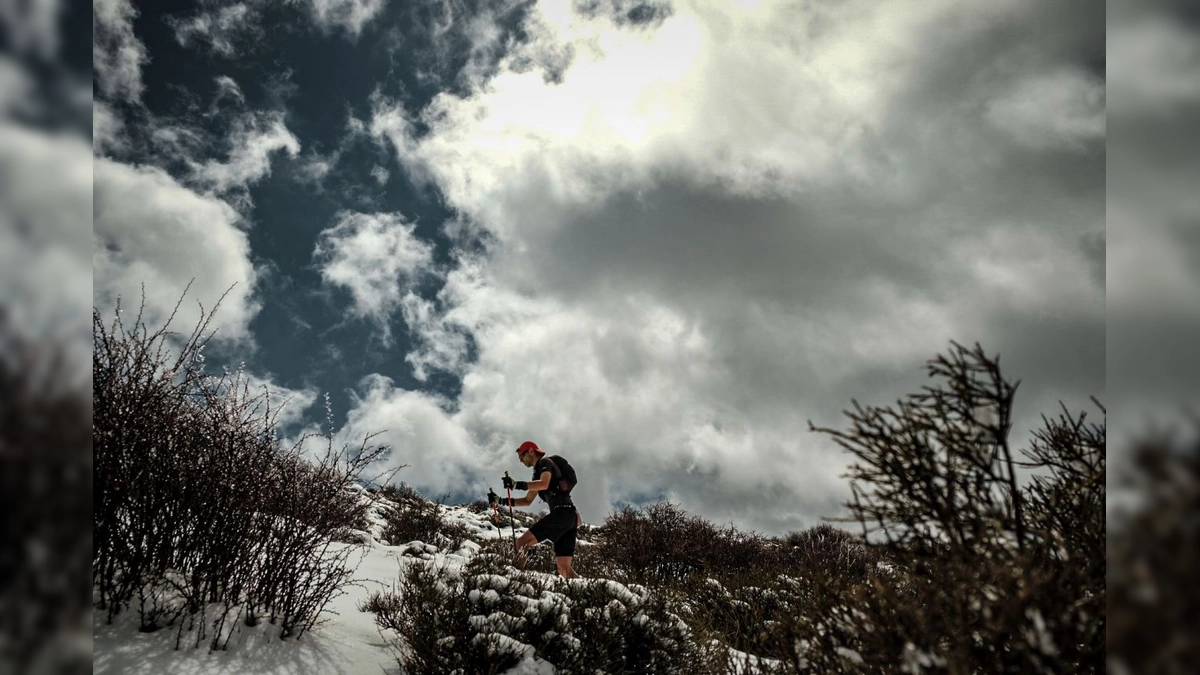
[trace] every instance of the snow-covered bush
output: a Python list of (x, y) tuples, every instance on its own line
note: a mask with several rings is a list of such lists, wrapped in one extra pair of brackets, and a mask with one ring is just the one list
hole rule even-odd
[(405, 672), (503, 672), (523, 661), (546, 662), (559, 673), (693, 673), (722, 672), (715, 666), (725, 654), (718, 648), (702, 640), (670, 609), (667, 598), (638, 585), (624, 585), (607, 579), (563, 579), (546, 574), (516, 570), (491, 554), (479, 553), (463, 568), (444, 567), (414, 561), (403, 573), (395, 593), (376, 594), (362, 609), (374, 612), (379, 626), (396, 632), (398, 660)]
[(384, 450), (378, 447), (336, 451), (328, 444), (324, 456), (314, 462), (297, 447), (283, 448), (274, 429), (276, 411), (266, 392), (252, 392), (242, 372), (211, 375), (204, 368), (207, 319), (180, 343), (164, 326), (152, 333), (138, 317), (132, 326), (123, 325), (119, 312), (110, 326), (93, 313), (93, 402), (94, 486), (92, 575), (96, 603), (111, 619), (129, 607), (138, 612), (142, 631), (178, 626), (176, 646), (182, 645), (184, 632), (194, 626), (196, 646), (213, 630), (211, 647), (222, 648), (237, 620), (253, 625), (263, 618), (280, 626), (282, 637), (297, 636), (313, 626), (325, 605), (349, 579), (351, 549), (333, 543), (366, 526), (366, 501), (350, 488), (360, 471)]
[(856, 608), (866, 589), (876, 581), (871, 574), (863, 577), (828, 575), (801, 577), (780, 574), (759, 585), (727, 586), (715, 578), (707, 578), (682, 592), (681, 614), (692, 627), (709, 635), (736, 652), (758, 660), (757, 672), (806, 673), (859, 672), (860, 664), (846, 654), (859, 654), (864, 644), (858, 634), (864, 614)]

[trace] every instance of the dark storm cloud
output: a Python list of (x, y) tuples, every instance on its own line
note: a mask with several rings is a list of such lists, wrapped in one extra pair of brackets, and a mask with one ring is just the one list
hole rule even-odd
[[(766, 3), (744, 9), (725, 2), (415, 3), (317, 0), (288, 6), (294, 26), (285, 29), (256, 4), (212, 4), (168, 20), (148, 15), (139, 23), (175, 29), (150, 37), (142, 98), (150, 115), (121, 117), (122, 106), (102, 107), (103, 153), (168, 169), (171, 189), (200, 191), (205, 204), (240, 195), (249, 254), (271, 273), (252, 332), (261, 345), (255, 359), (293, 388), (354, 389), (346, 439), (400, 417), (415, 421), (385, 440), (401, 445), (439, 445), (481, 476), (509, 458), (511, 439), (535, 436), (599, 478), (581, 497), (597, 521), (614, 501), (664, 494), (709, 517), (774, 531), (812, 523), (844, 498), (843, 455), (807, 430), (807, 420), (832, 425), (852, 398), (883, 404), (924, 383), (923, 363), (953, 339), (999, 351), (1032, 409), (1059, 396), (1077, 400), (1104, 386), (1105, 124), (1104, 17), (1083, 2)], [(314, 248), (344, 214), (355, 212), (379, 222), (368, 241), (428, 241), (422, 284), (404, 286), (390, 263), (350, 248), (333, 289), (322, 289)], [(181, 44), (221, 56), (193, 74)], [(373, 308), (371, 321), (349, 321), (357, 302)], [(440, 487), (436, 467), (421, 467), (414, 475)], [(134, 84), (113, 84), (112, 97), (133, 95)], [(106, 81), (133, 83), (114, 64)], [(118, 13), (107, 34), (127, 38)], [(398, 337), (393, 350), (380, 349), (380, 334)]]
[[(1103, 19), (1079, 16), (1079, 7), (960, 5), (921, 4), (913, 14), (841, 7), (780, 9), (772, 19), (680, 5), (639, 43), (606, 14), (534, 14), (526, 29), (532, 37), (472, 92), (436, 100), (428, 111), (376, 114), (376, 132), (393, 140), (400, 161), (430, 176), (470, 225), (489, 238), (492, 257), (449, 277), (446, 314), (427, 323), (430, 342), (450, 324), (475, 335), (479, 359), (457, 364), (466, 379), (457, 419), (473, 430), (508, 426), (494, 414), (516, 403), (555, 441), (580, 450), (583, 465), (607, 466), (604, 493), (614, 498), (663, 493), (704, 514), (777, 530), (828, 515), (845, 493), (838, 476), (846, 458), (807, 431), (807, 420), (833, 424), (852, 398), (884, 404), (924, 383), (923, 363), (954, 339), (1003, 353), (1009, 376), (1024, 380), (1019, 413), (1026, 427), (1059, 397), (1076, 404), (1104, 387), (1104, 275), (1097, 271), (1104, 240), (1104, 152)], [(666, 64), (646, 75), (624, 56), (662, 46), (662, 59), (698, 48), (683, 80)], [(532, 55), (575, 54), (542, 83), (523, 79)], [(575, 49), (596, 34), (629, 44), (606, 53)], [(656, 127), (629, 110), (663, 113), (673, 124)], [(707, 29), (740, 48), (703, 40)]]
[[(1114, 3), (1109, 30), (1110, 119), (1107, 257), (1108, 325), (1108, 374), (1118, 440), (1144, 430), (1147, 426), (1173, 422), (1196, 411), (1200, 401), (1196, 387), (1200, 372), (1195, 346), (1200, 339), (1200, 229), (1200, 203), (1194, 187), (1200, 179), (1200, 131), (1195, 123), (1200, 110), (1200, 30), (1193, 14), (1178, 3), (1121, 3)], [(1114, 461), (1117, 468), (1124, 457), (1117, 452)], [(1120, 476), (1119, 467), (1109, 476)]]
[(781, 199), (763, 199), (725, 195), (708, 188), (669, 182), (613, 195), (600, 206), (564, 216), (559, 227), (543, 239), (533, 240), (529, 268), (554, 292), (578, 294), (647, 291), (675, 296), (713, 297), (728, 294), (760, 300), (817, 307), (835, 305), (847, 300), (841, 293), (870, 278), (884, 277), (908, 285), (929, 278), (929, 269), (895, 247), (906, 240), (900, 215), (879, 205), (855, 204), (834, 212)]

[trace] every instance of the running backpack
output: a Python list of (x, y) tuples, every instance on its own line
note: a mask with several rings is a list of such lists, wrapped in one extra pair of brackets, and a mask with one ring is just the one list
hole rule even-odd
[(561, 493), (569, 493), (577, 483), (577, 479), (576, 472), (566, 459), (560, 456), (556, 455), (548, 458), (554, 465), (558, 467), (561, 475), (558, 488)]

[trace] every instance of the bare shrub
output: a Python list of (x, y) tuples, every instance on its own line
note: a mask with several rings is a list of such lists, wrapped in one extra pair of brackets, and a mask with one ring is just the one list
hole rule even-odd
[(37, 345), (17, 336), (0, 310), (0, 672), (57, 666), (60, 672), (91, 672), (89, 648), (86, 661), (81, 649), (70, 650), (72, 636), (87, 638), (89, 628), (87, 560), (93, 544), (89, 525), (92, 496), (91, 440), (87, 430), (91, 411), (86, 389), (71, 384), (61, 348), (51, 344)]
[(688, 514), (676, 505), (663, 502), (637, 509), (627, 506), (611, 514), (597, 533), (597, 544), (601, 547), (603, 555), (627, 578), (637, 583), (661, 585), (680, 582), (704, 570), (707, 550), (717, 533), (716, 528), (701, 518)]
[[(693, 581), (688, 587), (677, 590), (682, 615), (693, 629), (711, 636), (729, 647), (759, 659), (758, 672), (856, 672), (856, 668), (849, 668), (840, 655), (858, 645), (848, 640), (844, 625), (858, 596), (869, 581), (830, 576), (811, 578), (779, 574), (756, 583), (733, 587), (725, 585), (713, 577)], [(820, 668), (808, 669), (814, 663), (807, 655), (812, 651), (829, 655)]]
[(1111, 615), (1106, 638), (1111, 673), (1190, 673), (1200, 658), (1200, 641), (1196, 638), (1200, 623), (1200, 594), (1194, 589), (1195, 572), (1200, 564), (1200, 450), (1200, 419), (1188, 440), (1162, 432), (1141, 440), (1131, 449), (1129, 470), (1122, 476), (1121, 487), (1132, 490), (1138, 501), (1133, 507), (1116, 512), (1108, 530), (1107, 609)]
[(878, 561), (876, 552), (859, 536), (828, 524), (822, 524), (807, 530), (787, 534), (780, 540), (782, 565), (792, 573), (803, 574), (833, 574), (843, 576), (851, 575), (860, 578), (866, 575)]
[(376, 615), (376, 624), (383, 629), (394, 631), (399, 630), (399, 618), (403, 611), (401, 596), (394, 592), (371, 591), (366, 598), (358, 603), (357, 608), (360, 612), (372, 613)]
[(382, 446), (334, 449), (329, 434), (323, 455), (312, 459), (297, 446), (282, 448), (274, 428), (278, 407), (265, 392), (253, 392), (241, 371), (207, 374), (203, 354), (211, 311), (187, 337), (172, 335), (167, 324), (152, 332), (139, 317), (128, 327), (118, 311), (110, 326), (93, 313), (93, 441), (95, 449), (92, 574), (97, 607), (107, 610), (108, 619), (132, 607), (138, 614), (142, 631), (177, 625), (176, 647), (182, 646), (184, 631), (196, 626), (195, 646), (211, 636), (210, 648), (223, 649), (239, 619), (251, 626), (263, 618), (280, 626), (282, 637), (298, 636), (314, 626), (327, 603), (350, 578), (352, 548), (334, 543), (365, 523), (367, 503), (351, 487), (361, 472), (385, 452)]
[(379, 488), (378, 494), (383, 497), (399, 505), (406, 506), (412, 506), (419, 505), (427, 501), (416, 489), (404, 482), (398, 483), (390, 483)]
[(437, 502), (428, 501), (410, 486), (402, 483), (398, 486), (387, 485), (379, 493), (397, 505), (383, 512), (385, 523), (381, 535), (384, 540), (393, 545), (416, 541), (432, 544), (450, 550), (457, 550), (470, 536), (472, 530), (463, 524), (449, 522), (442, 515), (444, 498)]
[(779, 571), (778, 547), (768, 539), (752, 532), (742, 532), (732, 526), (718, 527), (701, 517), (689, 514), (674, 504), (661, 502), (638, 509), (627, 506), (611, 514), (595, 532), (598, 547), (597, 554), (605, 558), (619, 576), (639, 583), (666, 586), (685, 585), (698, 577), (715, 576), (727, 579), (748, 576), (756, 577)]
[[(856, 458), (850, 470), (853, 516), (873, 538), (895, 571), (848, 600), (847, 607), (822, 609), (823, 632), (796, 623), (789, 627), (798, 641), (815, 645), (833, 639), (860, 652), (870, 666), (884, 673), (903, 664), (922, 662), (954, 672), (1094, 672), (1104, 667), (1105, 588), (1103, 574), (1105, 426), (1086, 422), (1083, 413), (1047, 419), (1020, 463), (1008, 443), (1016, 385), (1003, 378), (997, 360), (981, 351), (953, 344), (950, 352), (929, 362), (927, 370), (936, 383), (890, 407), (852, 407), (848, 431), (821, 429)], [(833, 668), (829, 648), (806, 653), (809, 667)], [(1024, 466), (1035, 476), (1022, 485), (1017, 466)]]
[[(573, 560), (573, 569), (584, 578), (597, 578), (621, 580), (621, 569), (608, 558), (601, 547), (589, 541), (580, 539), (577, 544)], [(552, 547), (546, 544), (545, 548), (552, 554)], [(546, 570), (553, 572), (557, 569), (551, 567)]]

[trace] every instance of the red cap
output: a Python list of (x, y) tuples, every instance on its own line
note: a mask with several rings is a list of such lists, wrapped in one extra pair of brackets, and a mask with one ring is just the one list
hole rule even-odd
[(516, 450), (518, 455), (531, 450), (540, 455), (546, 454), (539, 448), (537, 444), (532, 441), (525, 441)]

